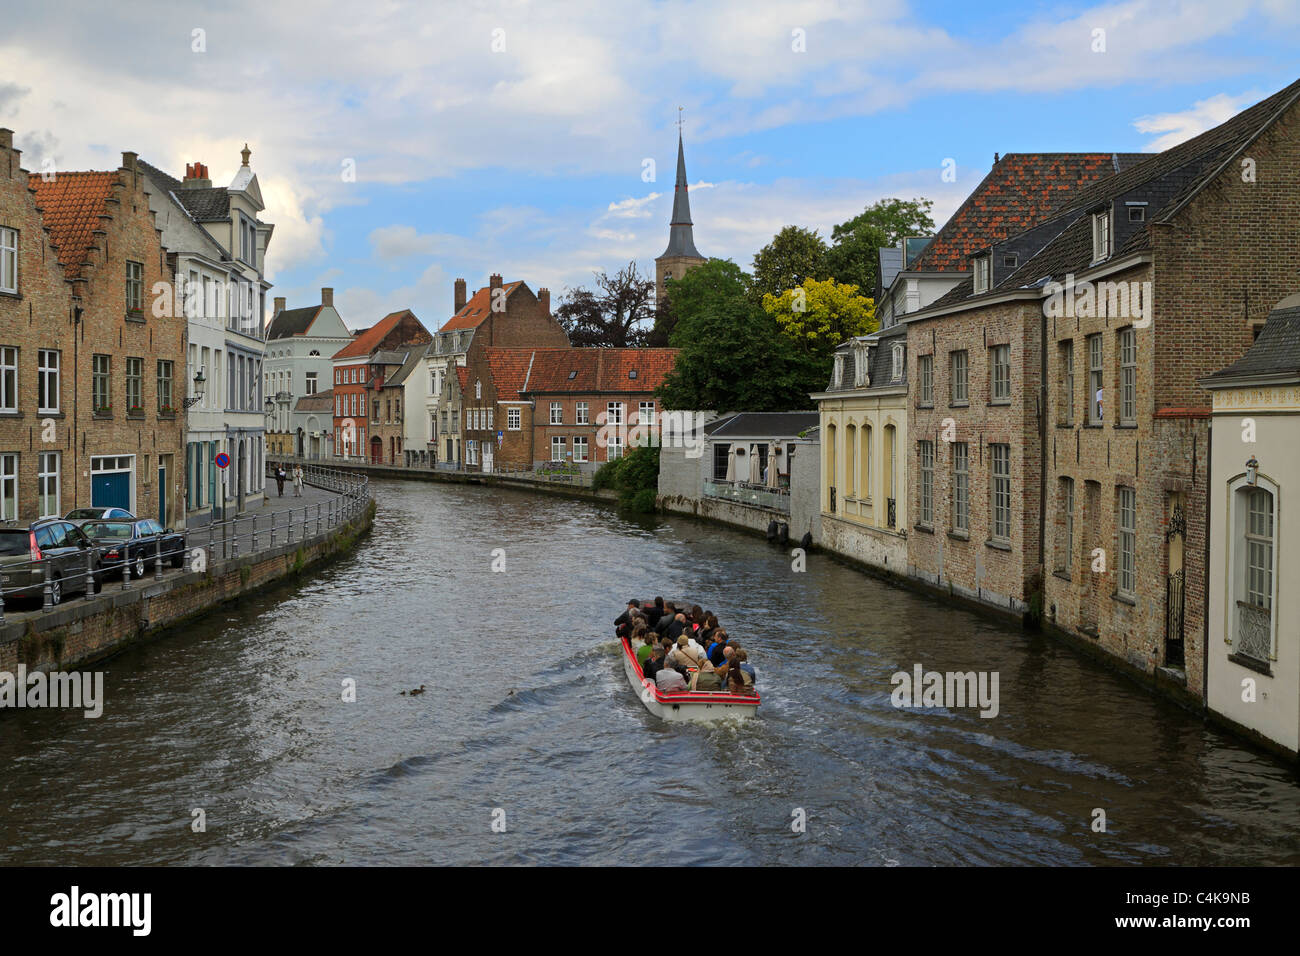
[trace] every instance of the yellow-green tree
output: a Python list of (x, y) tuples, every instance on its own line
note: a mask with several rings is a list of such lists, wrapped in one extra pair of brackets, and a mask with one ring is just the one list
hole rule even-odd
[(807, 279), (801, 285), (775, 295), (766, 293), (762, 299), (762, 308), (772, 316), (786, 337), (801, 350), (829, 368), (830, 359), (836, 347), (850, 337), (868, 334), (877, 330), (873, 299), (859, 294), (858, 286), (839, 283), (832, 279), (823, 280)]

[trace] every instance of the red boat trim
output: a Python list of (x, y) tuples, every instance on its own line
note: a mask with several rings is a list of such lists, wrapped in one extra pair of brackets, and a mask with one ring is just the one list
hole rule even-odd
[[(757, 692), (753, 695), (739, 695), (717, 692), (679, 692), (668, 694), (662, 693), (655, 686), (654, 691), (656, 700), (663, 704), (697, 703), (728, 704), (758, 707), (760, 700)], [(640, 664), (630, 646), (630, 641), (624, 637), (620, 639), (625, 654), (629, 659), (637, 674), (643, 682), (643, 687), (653, 683), (644, 677)]]

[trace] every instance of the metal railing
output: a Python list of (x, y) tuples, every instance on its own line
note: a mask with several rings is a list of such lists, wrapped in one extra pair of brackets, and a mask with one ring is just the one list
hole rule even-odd
[(788, 488), (774, 489), (764, 485), (732, 481), (704, 480), (704, 496), (731, 501), (740, 504), (761, 507), (786, 513), (790, 513), (790, 492)]
[(328, 500), (287, 510), (249, 513), (210, 523), (204, 528), (143, 536), (116, 544), (93, 544), (69, 554), (47, 555), (21, 562), (0, 562), (0, 624), (4, 624), (6, 607), (18, 599), (40, 599), (40, 611), (47, 611), (63, 603), (63, 595), (69, 590), (82, 591), (84, 600), (92, 600), (108, 579), (121, 573), (121, 590), (129, 590), (133, 578), (140, 580), (151, 572), (155, 582), (164, 579), (164, 562), (181, 572), (206, 570), (215, 560), (230, 560), (309, 540), (361, 516), (372, 498), (367, 477), (318, 466), (304, 466), (304, 483), (335, 492)]

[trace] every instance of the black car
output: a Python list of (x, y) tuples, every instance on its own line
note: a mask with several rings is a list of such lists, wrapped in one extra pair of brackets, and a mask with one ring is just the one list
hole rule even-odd
[(183, 567), (186, 550), (185, 535), (170, 528), (165, 529), (154, 519), (137, 519), (128, 520), (100, 519), (85, 521), (80, 528), (100, 549), (99, 563), (106, 573), (122, 572), (128, 567), (135, 578), (143, 577), (153, 565), (154, 558), (161, 553), (162, 559), (175, 568)]

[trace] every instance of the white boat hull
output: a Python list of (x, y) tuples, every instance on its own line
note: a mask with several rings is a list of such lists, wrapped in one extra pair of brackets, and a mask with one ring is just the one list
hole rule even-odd
[(666, 694), (659, 691), (654, 681), (643, 678), (634, 653), (626, 640), (620, 642), (625, 672), (634, 691), (651, 714), (669, 722), (706, 722), (723, 719), (746, 718), (754, 715), (759, 704), (759, 696), (738, 695), (722, 692), (685, 692)]

